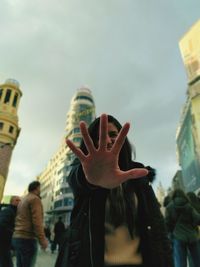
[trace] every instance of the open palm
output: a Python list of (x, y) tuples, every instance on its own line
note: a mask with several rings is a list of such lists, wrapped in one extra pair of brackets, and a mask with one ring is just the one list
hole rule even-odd
[(82, 165), (85, 176), (88, 182), (94, 185), (99, 186), (110, 189), (118, 186), (127, 180), (142, 177), (148, 174), (147, 170), (143, 168), (136, 169), (132, 169), (127, 171), (120, 170), (118, 163), (119, 155), (120, 151), (130, 127), (129, 123), (127, 123), (123, 126), (116, 139), (111, 149), (107, 149), (107, 142), (108, 120), (106, 114), (102, 114), (100, 120), (99, 140), (99, 144), (98, 148), (95, 147), (92, 140), (89, 135), (85, 122), (80, 122), (80, 128), (84, 142), (88, 150), (88, 154), (86, 155), (67, 138), (66, 142), (69, 147), (79, 159)]

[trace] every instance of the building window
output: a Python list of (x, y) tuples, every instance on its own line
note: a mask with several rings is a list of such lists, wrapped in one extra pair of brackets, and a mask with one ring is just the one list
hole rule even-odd
[(64, 206), (68, 206), (68, 208), (72, 208), (73, 206), (73, 199), (71, 198), (64, 198)]
[(12, 105), (14, 107), (16, 107), (18, 98), (18, 94), (16, 92), (15, 94)]
[(75, 127), (72, 131), (72, 133), (80, 133), (80, 128), (78, 126), (76, 129)]
[(11, 93), (11, 89), (7, 89), (4, 101), (4, 103), (8, 103), (10, 100)]
[(2, 96), (3, 93), (3, 90), (4, 89), (0, 88), (0, 101)]
[(83, 138), (78, 137), (74, 137), (73, 140), (74, 143), (77, 143), (75, 142), (80, 143), (82, 139)]
[(3, 130), (4, 123), (2, 122), (0, 122), (0, 131)]
[(12, 134), (14, 130), (14, 128), (15, 127), (11, 126), (9, 128), (9, 133), (11, 133)]
[(55, 210), (56, 208), (60, 208), (62, 206), (62, 202), (64, 201), (61, 200), (59, 200), (55, 202), (54, 205)]
[(92, 98), (87, 96), (80, 95), (76, 97), (75, 100), (81, 100), (79, 99), (83, 100), (82, 99), (90, 101), (91, 103), (95, 103), (94, 102)]

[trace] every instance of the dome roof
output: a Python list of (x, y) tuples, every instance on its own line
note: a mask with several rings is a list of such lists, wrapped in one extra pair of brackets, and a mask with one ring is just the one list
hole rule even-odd
[(19, 82), (17, 80), (9, 78), (9, 79), (6, 80), (5, 83), (8, 84), (14, 85), (18, 87), (19, 89), (20, 85)]

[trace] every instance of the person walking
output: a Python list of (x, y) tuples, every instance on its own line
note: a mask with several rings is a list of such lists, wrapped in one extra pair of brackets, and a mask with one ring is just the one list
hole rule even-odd
[[(198, 197), (195, 193), (190, 191), (191, 192), (187, 192), (187, 195), (190, 201), (190, 203), (197, 212), (200, 213), (200, 202)], [(189, 266), (190, 267), (194, 267), (191, 257), (190, 253), (188, 256)], [(198, 236), (199, 248), (200, 246), (200, 226), (198, 226)]]
[(49, 243), (50, 245), (51, 243), (51, 232), (50, 227), (48, 223), (46, 223), (44, 227), (44, 229), (45, 235)]
[(103, 114), (91, 124), (88, 129), (85, 122), (80, 122), (80, 128), (83, 139), (79, 148), (74, 145), (71, 140), (66, 140), (67, 144), (77, 157), (73, 163), (72, 169), (68, 177), (68, 181), (73, 191), (74, 197), (74, 207), (72, 211), (70, 224), (67, 231), (65, 239), (57, 259), (55, 267), (81, 267), (85, 266), (90, 267), (109, 267), (113, 266), (118, 267), (173, 267), (171, 248), (160, 207), (151, 186), (151, 183), (155, 175), (155, 170), (150, 167), (145, 168), (143, 164), (132, 160), (132, 151), (131, 146), (126, 136), (130, 126), (128, 122), (122, 127), (120, 123), (111, 115)]
[(174, 257), (175, 267), (187, 267), (188, 250), (190, 253), (190, 257), (193, 263), (193, 267), (200, 267), (200, 251), (198, 239), (198, 225), (200, 225), (200, 214), (192, 206), (187, 196), (182, 189), (176, 189), (172, 194), (172, 200), (166, 208), (166, 214), (165, 221), (169, 231), (173, 237), (173, 243)]
[(20, 201), (20, 197), (18, 196), (12, 196), (10, 200), (10, 204), (6, 206), (2, 207), (1, 211), (0, 212), (0, 267), (13, 267), (12, 257), (11, 257), (12, 237), (14, 229), (16, 213), (17, 211), (17, 207)]
[(60, 250), (60, 246), (62, 241), (63, 235), (65, 231), (65, 226), (63, 222), (62, 223), (62, 218), (63, 217), (59, 216), (58, 220), (55, 224), (54, 229), (54, 239), (51, 247), (51, 251), (53, 254), (56, 249), (56, 248), (58, 244), (58, 250)]
[(17, 263), (17, 267), (31, 267), (35, 266), (37, 254), (37, 240), (38, 240), (42, 249), (46, 249), (48, 245), (48, 242), (45, 236), (43, 224), (43, 210), (42, 203), (40, 197), (40, 181), (34, 181), (29, 184), (28, 189), (28, 193), (22, 200), (18, 206), (15, 224), (15, 228), (13, 236), (13, 242), (16, 253)]

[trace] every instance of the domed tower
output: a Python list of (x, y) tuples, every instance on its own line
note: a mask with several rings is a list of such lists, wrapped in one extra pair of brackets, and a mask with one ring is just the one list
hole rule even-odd
[(81, 136), (80, 132), (79, 123), (80, 121), (84, 121), (89, 125), (95, 118), (95, 105), (91, 90), (86, 87), (80, 87), (82, 88), (78, 89), (71, 101), (70, 108), (69, 112), (67, 113), (66, 126), (66, 137), (72, 139), (74, 143), (78, 145), (80, 144), (80, 140)]
[(20, 131), (18, 124), (18, 118), (17, 113), (20, 99), (22, 95), (19, 84), (16, 80), (12, 79), (7, 79), (4, 84), (0, 84), (0, 202), (1, 202), (3, 195), (5, 185), (8, 173), (9, 166), (12, 154), (13, 149), (17, 141)]

